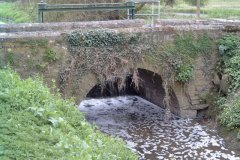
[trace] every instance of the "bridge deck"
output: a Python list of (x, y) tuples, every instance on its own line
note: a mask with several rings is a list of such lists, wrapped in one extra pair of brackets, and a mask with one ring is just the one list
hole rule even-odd
[(240, 21), (221, 21), (217, 20), (211, 21), (203, 21), (205, 20), (200, 21), (188, 20), (182, 21), (178, 20), (172, 21), (174, 20), (162, 20), (158, 22), (154, 28), (147, 26), (144, 20), (116, 20), (114, 21), (105, 21), (83, 22), (73, 22), (51, 23), (46, 23), (12, 24), (0, 24), (0, 42), (5, 41), (11, 39), (21, 38), (47, 37), (56, 37), (73, 30), (80, 29), (92, 29), (105, 28), (123, 31), (128, 32), (159, 32), (164, 31), (168, 32), (183, 31), (193, 31), (204, 30), (210, 32), (214, 30), (219, 31), (240, 32)]

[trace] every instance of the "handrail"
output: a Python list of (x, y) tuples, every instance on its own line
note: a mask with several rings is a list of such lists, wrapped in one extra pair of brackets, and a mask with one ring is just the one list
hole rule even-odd
[(106, 10), (128, 10), (129, 19), (134, 19), (135, 17), (135, 12), (136, 8), (135, 7), (135, 3), (131, 1), (124, 3), (101, 3), (83, 4), (48, 4), (41, 1), (42, 2), (38, 3), (38, 19), (40, 23), (43, 23), (44, 21), (44, 12), (61, 11), (73, 11), (77, 10), (82, 11), (89, 11)]
[[(136, 13), (135, 16), (151, 16), (151, 26), (154, 27), (154, 22), (156, 17), (158, 17), (160, 20), (160, 4), (161, 0), (132, 0), (136, 3), (134, 4), (147, 4), (145, 3), (151, 4), (151, 14), (147, 13)], [(155, 11), (155, 6), (157, 9), (157, 14)]]

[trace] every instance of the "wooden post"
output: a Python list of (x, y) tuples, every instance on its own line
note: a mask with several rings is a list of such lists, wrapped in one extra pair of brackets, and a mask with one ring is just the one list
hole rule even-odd
[(200, 0), (197, 0), (197, 11), (196, 12), (198, 20), (200, 17), (200, 6), (201, 4)]

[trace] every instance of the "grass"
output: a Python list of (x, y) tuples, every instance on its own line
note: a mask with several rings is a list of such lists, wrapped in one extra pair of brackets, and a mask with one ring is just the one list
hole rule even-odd
[[(57, 159), (62, 160), (66, 159), (71, 160), (77, 159), (86, 160), (90, 159), (103, 160), (127, 160), (137, 159), (136, 155), (126, 147), (123, 141), (111, 137), (99, 132), (96, 127), (89, 124), (85, 119), (83, 114), (78, 111), (73, 101), (61, 99), (60, 95), (56, 91), (56, 94), (51, 94), (49, 89), (43, 83), (41, 79), (32, 79), (30, 78), (23, 80), (13, 71), (9, 69), (1, 69), (0, 72), (0, 150), (0, 160), (21, 159)], [(56, 88), (52, 88), (52, 90), (56, 90)]]
[[(204, 19), (218, 18), (240, 20), (240, 4), (239, 0), (210, 0), (207, 6), (201, 7), (201, 14), (202, 12), (201, 18)], [(191, 6), (185, 3), (181, 0), (179, 0), (177, 4), (172, 7), (161, 5), (161, 18), (165, 18), (188, 19), (196, 19), (196, 14), (195, 16), (196, 11), (196, 7), (195, 6)], [(146, 5), (141, 12), (142, 13), (151, 13), (151, 7), (150, 5)], [(155, 7), (155, 13), (157, 13), (157, 7)], [(183, 13), (188, 13), (186, 14), (181, 14)]]
[(13, 22), (17, 23), (32, 22), (33, 20), (33, 19), (30, 15), (29, 17), (29, 13), (27, 9), (24, 10), (19, 8), (15, 3), (7, 3), (3, 2), (5, 3), (0, 3), (0, 17), (2, 17), (4, 19), (9, 19), (11, 21), (15, 21)]
[(208, 16), (212, 18), (217, 18), (232, 19), (240, 20), (240, 9), (238, 8), (239, 9), (234, 8), (230, 9), (232, 8), (213, 8), (215, 9), (211, 9), (207, 11)]
[(240, 7), (240, 5), (239, 0), (210, 0), (209, 2), (209, 6), (222, 7), (228, 7), (235, 8), (233, 7), (237, 8)]

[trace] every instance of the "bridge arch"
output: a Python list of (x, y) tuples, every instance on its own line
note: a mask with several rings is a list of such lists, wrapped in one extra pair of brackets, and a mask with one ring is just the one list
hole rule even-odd
[[(110, 80), (106, 81), (104, 85), (105, 86), (103, 89), (99, 83), (92, 84), (92, 88), (91, 86), (88, 91), (85, 92), (86, 99), (87, 98), (92, 98), (111, 97), (125, 95), (136, 95), (141, 97), (147, 100), (152, 103), (157, 105), (163, 108), (165, 108), (164, 102), (165, 92), (165, 91), (163, 87), (163, 81), (161, 75), (150, 70), (142, 68), (137, 68), (139, 81), (138, 87), (135, 86), (133, 82), (133, 74), (130, 74), (126, 77), (125, 82), (124, 88), (119, 89), (118, 84), (119, 78), (115, 77)], [(170, 101), (170, 108), (171, 112), (177, 115), (180, 115), (180, 107), (177, 96), (176, 95), (173, 88), (171, 88)]]

